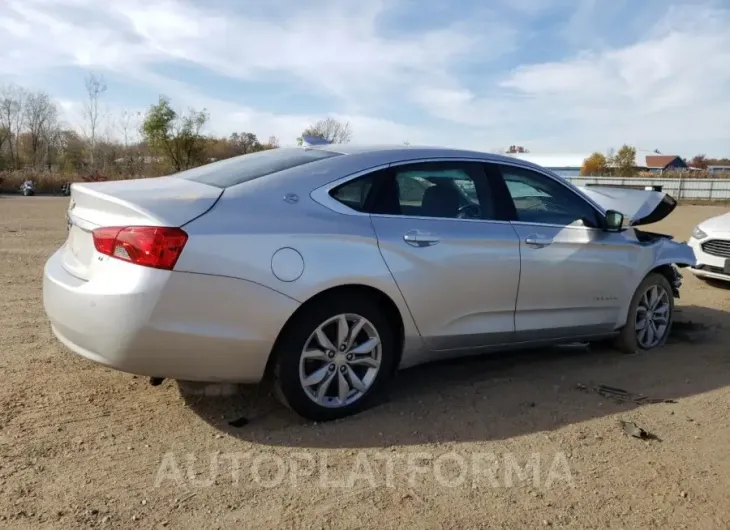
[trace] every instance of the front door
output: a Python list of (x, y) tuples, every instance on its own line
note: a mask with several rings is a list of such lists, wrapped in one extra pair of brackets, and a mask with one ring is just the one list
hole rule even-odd
[(555, 179), (527, 169), (501, 165), (500, 171), (515, 206), (516, 220), (512, 223), (520, 241), (521, 257), (521, 275), (515, 315), (515, 328), (519, 340), (533, 340), (571, 338), (610, 332), (616, 327), (626, 280), (633, 277), (639, 255), (635, 246), (628, 244), (623, 234), (606, 232), (598, 228), (598, 211), (587, 201), (568, 187)]
[(468, 162), (439, 162), (399, 165), (389, 172), (388, 181), (376, 193), (377, 203), (390, 205), (384, 209), (374, 208), (371, 217), (382, 255), (403, 295), (426, 344), (434, 350), (448, 350), (486, 346), (514, 341), (514, 311), (520, 273), (520, 243), (510, 223), (499, 219), (492, 194), (481, 164)]

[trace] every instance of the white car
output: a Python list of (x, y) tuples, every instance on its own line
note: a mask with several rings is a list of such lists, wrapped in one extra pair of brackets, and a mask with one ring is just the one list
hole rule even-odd
[(694, 229), (689, 244), (694, 251), (698, 263), (689, 269), (697, 276), (704, 279), (710, 279), (721, 280), (730, 282), (730, 212), (706, 220), (698, 224)]

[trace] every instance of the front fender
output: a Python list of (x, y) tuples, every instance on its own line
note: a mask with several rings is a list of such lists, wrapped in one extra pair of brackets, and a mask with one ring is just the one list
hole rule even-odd
[(679, 242), (666, 238), (661, 238), (645, 248), (651, 251), (647, 259), (642, 262), (643, 266), (634, 277), (630, 291), (627, 295), (618, 316), (617, 329), (625, 325), (631, 301), (636, 290), (640, 284), (648, 274), (664, 266), (670, 266), (674, 277), (670, 281), (675, 298), (679, 298), (679, 291), (682, 276), (676, 268), (695, 267), (696, 259), (693, 249), (686, 242)]
[(662, 239), (659, 243), (655, 252), (654, 264), (652, 270), (660, 266), (669, 264), (676, 265), (681, 268), (689, 266), (694, 267), (697, 261), (693, 250), (686, 242), (679, 242), (668, 239)]

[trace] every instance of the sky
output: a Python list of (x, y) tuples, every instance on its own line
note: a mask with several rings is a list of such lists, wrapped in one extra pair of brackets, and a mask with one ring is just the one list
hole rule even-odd
[(60, 104), (63, 119), (72, 127), (81, 127), (85, 77), (91, 71), (104, 76), (108, 88), (103, 96), (107, 134), (118, 135), (121, 112), (144, 112), (163, 93), (178, 110), (206, 108), (211, 116), (205, 132), (223, 136), (235, 132), (253, 132), (263, 139), (277, 135), (282, 145), (292, 144), (308, 124), (328, 116), (351, 123), (353, 142), (426, 144), (491, 151), (517, 144), (537, 153), (590, 153), (629, 144), (643, 150), (682, 155), (730, 156), (730, 0), (373, 0), (1, 0), (0, 5), (0, 85), (15, 83), (50, 94)]

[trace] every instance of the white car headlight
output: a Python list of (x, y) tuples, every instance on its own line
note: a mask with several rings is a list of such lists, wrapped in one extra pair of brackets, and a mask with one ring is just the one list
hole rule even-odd
[(703, 231), (701, 230), (699, 226), (696, 226), (693, 231), (692, 233), (692, 237), (696, 239), (703, 239), (707, 237), (707, 234)]

